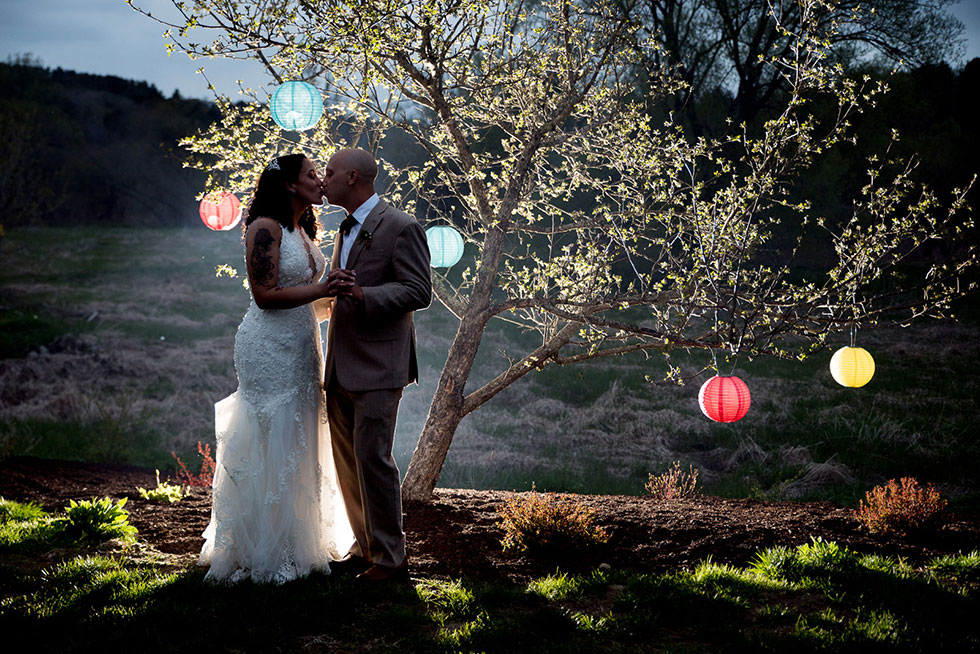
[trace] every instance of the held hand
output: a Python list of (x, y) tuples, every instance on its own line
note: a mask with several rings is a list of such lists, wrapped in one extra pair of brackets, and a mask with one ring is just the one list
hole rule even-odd
[(317, 286), (320, 299), (329, 298), (334, 296), (333, 290), (330, 285), (329, 281), (326, 277), (320, 281), (315, 284)]
[[(341, 269), (333, 269), (328, 274), (325, 283), (328, 295), (333, 296), (352, 295), (353, 289), (356, 285), (356, 275), (353, 270)], [(361, 292), (359, 297), (364, 298)]]
[(359, 285), (355, 281), (352, 286), (350, 290), (350, 294), (353, 299), (360, 304), (364, 302), (364, 296), (363, 291)]

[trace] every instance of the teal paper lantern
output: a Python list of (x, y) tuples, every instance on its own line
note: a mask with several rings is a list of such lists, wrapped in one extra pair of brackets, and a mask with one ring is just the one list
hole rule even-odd
[(464, 242), (459, 232), (450, 226), (434, 226), (426, 230), (426, 238), (430, 253), (430, 265), (434, 268), (454, 266), (461, 258), (464, 248)]
[(300, 81), (287, 81), (277, 88), (270, 101), (270, 111), (275, 122), (285, 130), (294, 131), (304, 131), (316, 125), (323, 113), (323, 105), (321, 95), (315, 87), (308, 83)]

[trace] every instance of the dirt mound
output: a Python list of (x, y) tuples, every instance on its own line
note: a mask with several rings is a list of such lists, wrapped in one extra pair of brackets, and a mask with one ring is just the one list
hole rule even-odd
[[(405, 527), (414, 575), (520, 581), (554, 572), (557, 567), (569, 572), (593, 570), (602, 563), (635, 570), (654, 571), (693, 565), (709, 556), (717, 563), (745, 564), (759, 549), (776, 545), (793, 546), (819, 536), (859, 551), (905, 556), (913, 565), (937, 554), (971, 550), (980, 542), (980, 515), (955, 515), (943, 530), (906, 540), (872, 535), (861, 529), (851, 509), (824, 502), (796, 503), (702, 497), (666, 502), (647, 497), (579, 495), (575, 497), (596, 512), (596, 522), (612, 534), (608, 544), (587, 553), (576, 552), (565, 558), (544, 560), (502, 552), (496, 509), (512, 492), (438, 489), (431, 504), (410, 504), (405, 507)], [(138, 467), (14, 457), (0, 463), (0, 495), (6, 499), (35, 502), (52, 511), (62, 508), (69, 500), (97, 497), (129, 498), (130, 521), (139, 529), (140, 538), (157, 550), (190, 562), (196, 559), (210, 514), (210, 489), (194, 488), (184, 500), (172, 505), (150, 503), (140, 498), (135, 488), (155, 486), (154, 470)]]

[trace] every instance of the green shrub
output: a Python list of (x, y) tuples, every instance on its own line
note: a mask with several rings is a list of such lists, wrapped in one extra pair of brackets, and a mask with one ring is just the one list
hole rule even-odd
[(108, 496), (101, 499), (84, 500), (79, 502), (71, 500), (63, 515), (52, 520), (52, 525), (59, 531), (62, 540), (74, 544), (98, 543), (116, 538), (126, 541), (133, 541), (138, 530), (127, 522), (129, 514), (124, 508), (126, 497), (114, 503)]
[(148, 490), (141, 487), (136, 487), (140, 497), (149, 501), (161, 503), (165, 502), (170, 503), (175, 503), (181, 500), (183, 496), (183, 492), (181, 486), (177, 485), (173, 485), (167, 482), (161, 482), (159, 470), (155, 470), (157, 486), (153, 489)]
[(668, 500), (695, 496), (698, 477), (698, 470), (691, 465), (686, 472), (681, 470), (679, 461), (674, 461), (672, 469), (656, 477), (653, 473), (649, 473), (649, 479), (644, 488), (657, 499)]
[(51, 520), (47, 513), (38, 505), (31, 503), (24, 504), (0, 498), (0, 549), (43, 550), (49, 548), (49, 541), (53, 532), (51, 525)]
[(47, 516), (46, 512), (39, 506), (35, 503), (31, 502), (25, 504), (7, 500), (0, 496), (0, 526), (9, 522), (23, 522), (43, 518)]
[(566, 494), (538, 493), (532, 485), (532, 492), (514, 495), (497, 509), (501, 519), (499, 525), (506, 533), (501, 542), (504, 550), (514, 549), (523, 552), (536, 553), (583, 549), (607, 542), (610, 537), (605, 530), (593, 524), (595, 512)]
[(884, 485), (877, 486), (866, 493), (865, 499), (859, 502), (859, 508), (854, 512), (859, 520), (871, 533), (905, 535), (910, 531), (923, 530), (938, 527), (943, 523), (947, 501), (941, 498), (939, 492), (928, 483), (924, 488), (912, 477), (904, 477), (897, 481), (893, 479)]

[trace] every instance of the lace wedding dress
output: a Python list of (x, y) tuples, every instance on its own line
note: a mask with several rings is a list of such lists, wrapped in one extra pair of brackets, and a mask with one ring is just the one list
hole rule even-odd
[[(318, 325), (312, 304), (286, 310), (259, 310), (253, 299), (235, 337), (234, 359), (239, 383), (238, 391), (214, 405), (217, 442), (211, 521), (205, 532), (199, 565), (210, 565), (206, 579), (233, 583), (249, 578), (257, 582), (281, 583), (307, 575), (312, 570), (329, 572), (328, 562), (346, 553), (353, 537), (337, 486), (322, 391), (322, 360)], [(283, 229), (280, 247), (279, 286), (305, 285), (320, 277), (326, 261), (301, 228)]]

